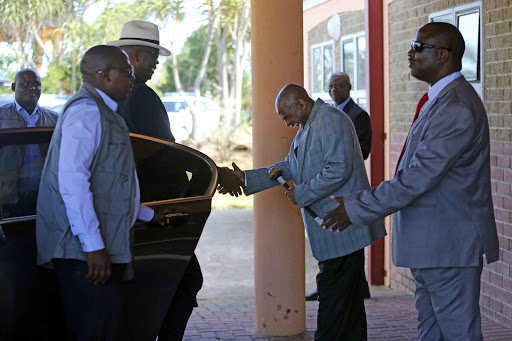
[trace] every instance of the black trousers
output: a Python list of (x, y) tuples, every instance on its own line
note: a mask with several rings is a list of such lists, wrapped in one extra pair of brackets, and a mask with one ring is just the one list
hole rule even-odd
[(120, 285), (125, 268), (125, 264), (113, 264), (111, 278), (104, 284), (96, 285), (86, 280), (85, 276), (88, 271), (88, 264), (84, 261), (65, 259), (54, 259), (58, 282), (69, 334), (68, 340), (73, 341), (117, 341), (119, 324), (122, 308), (122, 301), (120, 293)]
[(363, 294), (360, 289), (361, 283), (361, 274), (364, 264), (364, 250), (359, 250), (351, 254), (341, 257), (318, 262), (320, 272), (317, 275), (317, 285), (319, 296), (319, 306), (317, 318), (317, 329), (315, 333), (315, 340), (328, 341), (358, 341), (367, 340), (367, 328), (366, 317)]
[(203, 280), (201, 269), (195, 254), (193, 254), (186, 269), (183, 277), (178, 287), (165, 317), (158, 336), (158, 341), (182, 341), (186, 327), (193, 310), (194, 305), (196, 302), (196, 296), (202, 286)]

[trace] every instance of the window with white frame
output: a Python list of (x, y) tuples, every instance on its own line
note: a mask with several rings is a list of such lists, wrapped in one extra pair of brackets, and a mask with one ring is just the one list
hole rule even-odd
[(444, 22), (452, 24), (456, 26), (464, 37), (465, 43), (465, 52), (462, 59), (462, 68), (461, 72), (464, 76), (473, 86), (481, 98), (483, 94), (483, 62), (482, 23), (481, 12), (482, 14), (481, 2), (473, 3), (452, 8), (442, 11), (430, 14), (429, 19), (430, 22)]
[(342, 71), (348, 74), (350, 78), (352, 86), (351, 95), (354, 101), (364, 109), (366, 109), (366, 38), (363, 32), (357, 34), (340, 38), (341, 44), (341, 65)]
[(313, 45), (311, 48), (311, 75), (312, 93), (313, 97), (329, 98), (328, 91), (328, 85), (329, 79), (334, 70), (334, 45), (333, 40), (319, 44)]

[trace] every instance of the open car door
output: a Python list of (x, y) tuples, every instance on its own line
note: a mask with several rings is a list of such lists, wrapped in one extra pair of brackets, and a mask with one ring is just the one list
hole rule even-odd
[[(122, 319), (122, 340), (154, 341), (172, 298), (198, 242), (211, 209), (211, 201), (217, 182), (216, 166), (209, 157), (191, 148), (157, 139), (131, 134), (131, 139), (137, 166), (142, 202), (149, 207), (160, 205), (168, 211), (172, 224), (164, 227), (138, 222), (132, 229), (133, 265), (129, 267), (133, 272), (133, 278), (124, 282), (122, 290), (125, 303)], [(36, 266), (35, 222), (37, 190), (27, 193), (19, 191), (19, 177), (22, 172), (24, 152), (28, 145), (36, 145), (44, 159), (53, 132), (52, 128), (0, 129), (0, 340), (57, 340), (63, 337), (65, 326), (62, 315), (55, 276), (52, 270), (46, 270)], [(31, 180), (38, 180), (39, 173)]]

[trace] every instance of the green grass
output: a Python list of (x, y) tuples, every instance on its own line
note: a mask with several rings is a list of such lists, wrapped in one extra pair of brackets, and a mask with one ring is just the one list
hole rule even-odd
[[(253, 208), (253, 196), (246, 196), (243, 194), (237, 197), (233, 197), (228, 194), (227, 195), (223, 195), (216, 193), (213, 198), (212, 203), (212, 209), (226, 209), (249, 208)], [(234, 151), (231, 156), (231, 160), (235, 161), (238, 166), (243, 170), (252, 169), (252, 155), (251, 151)], [(220, 167), (227, 167), (232, 168), (231, 161), (221, 161), (219, 159), (217, 165)]]
[(253, 200), (252, 196), (245, 196), (243, 193), (242, 196), (237, 197), (233, 197), (229, 195), (223, 195), (216, 193), (212, 200), (212, 209), (218, 209), (216, 210), (225, 209), (251, 208), (253, 207)]

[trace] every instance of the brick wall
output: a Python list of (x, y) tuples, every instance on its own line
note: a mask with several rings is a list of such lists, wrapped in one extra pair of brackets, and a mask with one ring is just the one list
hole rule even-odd
[[(484, 267), (482, 276), (481, 307), (483, 314), (501, 324), (512, 327), (512, 167), (512, 5), (510, 1), (494, 0), (484, 0), (482, 4), (482, 17), (484, 26), (483, 39), (485, 45), (484, 58), (484, 102), (489, 118), (491, 142), (491, 164), (493, 199), (500, 243), (500, 260)], [(415, 80), (409, 73), (407, 58), (410, 40), (414, 37), (417, 28), (428, 22), (428, 14), (452, 7), (475, 2), (473, 1), (455, 1), (446, 0), (432, 1), (427, 4), (420, 0), (392, 1), (389, 8), (390, 22), (390, 89), (391, 111), (390, 117), (391, 143), (391, 169), (395, 168), (397, 159), (413, 118), (417, 101), (428, 88), (426, 84)], [(414, 291), (414, 282), (409, 270), (392, 266), (391, 283), (392, 288), (402, 291)]]
[(512, 261), (512, 171), (511, 167), (512, 145), (512, 51), (512, 4), (508, 1), (484, 0), (483, 5), (483, 16), (485, 44), (485, 62), (484, 67), (485, 79), (484, 96), (486, 109), (489, 117), (491, 142), (491, 165), (493, 196), (500, 246), (500, 260), (484, 268), (482, 276), (482, 291), (481, 300), (482, 312), (497, 322), (512, 327), (512, 275), (511, 271)]
[[(340, 13), (341, 25), (341, 37), (365, 31), (365, 18), (364, 11), (352, 11), (348, 12)], [(328, 34), (327, 25), (329, 18), (313, 28), (308, 33), (308, 38), (309, 46), (308, 51), (304, 51), (308, 54), (310, 63), (307, 67), (307, 71), (311, 76), (311, 46), (328, 41), (333, 40), (331, 36)], [(335, 71), (341, 71), (341, 45), (340, 40), (334, 42)], [(311, 90), (311, 83), (305, 86)]]

